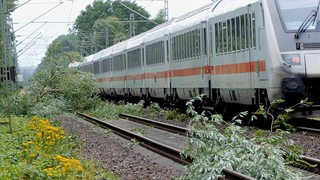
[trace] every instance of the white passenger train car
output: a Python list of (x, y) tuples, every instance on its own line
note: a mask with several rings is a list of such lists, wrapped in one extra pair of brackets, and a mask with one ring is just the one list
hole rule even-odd
[(320, 104), (320, 47), (320, 29), (319, 0), (216, 0), (210, 4), (179, 17), (137, 36), (108, 48), (92, 56), (88, 56), (88, 61), (78, 66), (80, 70), (91, 72), (92, 67), (97, 78), (97, 83), (102, 92), (110, 96), (141, 97), (148, 101), (152, 98), (156, 98), (174, 102), (178, 100), (188, 100), (200, 94), (205, 94), (207, 102), (215, 105), (226, 103), (253, 105), (265, 104), (277, 98), (286, 98), (289, 103), (297, 102), (307, 97), (316, 104)]

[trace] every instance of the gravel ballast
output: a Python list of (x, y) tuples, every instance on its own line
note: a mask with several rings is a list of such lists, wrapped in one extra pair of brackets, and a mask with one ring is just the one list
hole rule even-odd
[(101, 163), (103, 169), (107, 171), (112, 171), (122, 179), (155, 179), (159, 180), (166, 179), (170, 179), (173, 177), (180, 177), (186, 172), (183, 166), (149, 151), (137, 145), (130, 146), (130, 141), (124, 139), (98, 127), (88, 122), (75, 118), (64, 116), (54, 117), (54, 120), (61, 121), (61, 125), (65, 131), (75, 134), (77, 137), (77, 141), (82, 141), (83, 143), (80, 154), (88, 158)]
[[(112, 171), (120, 177), (120, 179), (172, 179), (172, 177), (180, 177), (184, 175), (185, 171), (185, 167), (170, 160), (154, 153), (144, 148), (137, 145), (130, 146), (130, 141), (127, 140), (113, 134), (90, 123), (75, 117), (59, 116), (53, 119), (61, 121), (63, 129), (76, 135), (78, 141), (84, 142), (80, 151), (81, 155), (100, 163), (105, 171)], [(311, 136), (301, 131), (302, 132), (293, 133), (288, 135), (289, 139), (295, 141), (298, 145), (304, 149), (304, 155), (310, 157), (320, 159), (320, 145), (319, 136)], [(166, 123), (172, 123), (178, 125), (184, 126), (188, 123), (182, 124), (178, 122), (171, 121)], [(162, 118), (161, 121), (165, 121)]]

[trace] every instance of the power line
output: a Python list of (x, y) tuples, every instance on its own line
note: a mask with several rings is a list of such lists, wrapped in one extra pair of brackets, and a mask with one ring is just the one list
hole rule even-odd
[(28, 36), (24, 39), (18, 44), (17, 45), (17, 46), (21, 45), (24, 41), (30, 37), (37, 31), (43, 27), (46, 23), (44, 23), (34, 31)]
[(35, 18), (26, 24), (16, 30), (14, 33), (20, 30), (31, 23), (43, 16), (56, 8), (62, 4), (64, 3), (62, 2), (60, 2), (60, 3), (47, 11), (39, 16)]
[(25, 2), (20, 5), (17, 6), (13, 8), (6, 11), (5, 14), (7, 14), (14, 11), (15, 10), (26, 4), (32, 0), (29, 0)]
[(154, 22), (156, 21), (151, 20), (145, 16), (140, 13), (136, 11), (124, 4), (120, 1), (119, 1), (121, 5), (133, 12), (147, 20), (148, 20), (156, 25), (158, 25), (158, 23)]

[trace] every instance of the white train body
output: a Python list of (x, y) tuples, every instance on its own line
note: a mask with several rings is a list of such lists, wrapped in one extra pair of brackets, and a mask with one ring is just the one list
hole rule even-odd
[[(86, 62), (79, 65), (78, 69), (94, 73), (97, 79), (97, 84), (101, 91), (105, 95), (131, 96), (149, 98), (159, 98), (172, 101), (179, 99), (187, 100), (193, 98), (197, 95), (204, 94), (213, 103), (232, 103), (254, 105), (269, 102), (277, 98), (293, 98), (298, 101), (302, 98), (308, 97), (317, 104), (320, 104), (320, 98), (316, 96), (320, 88), (320, 17), (317, 13), (319, 6), (319, 0), (217, 0), (210, 4), (168, 22), (137, 36), (108, 48), (88, 57)], [(309, 23), (303, 27), (303, 23)]]

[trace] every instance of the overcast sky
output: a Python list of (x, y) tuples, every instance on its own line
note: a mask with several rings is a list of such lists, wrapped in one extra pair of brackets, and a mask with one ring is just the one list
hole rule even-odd
[[(68, 33), (68, 29), (72, 28), (73, 23), (82, 10), (84, 10), (86, 6), (92, 4), (93, 0), (18, 0), (18, 4), (22, 6), (15, 10), (12, 15), (15, 33), (17, 42), (16, 41), (18, 56), (18, 62), (20, 67), (24, 67), (37, 66), (41, 61), (45, 54), (47, 48), (50, 43), (60, 35)], [(168, 0), (169, 8), (169, 18), (178, 16), (210, 3), (212, 0)], [(136, 0), (137, 4), (145, 8), (154, 17), (164, 6), (164, 1), (160, 0)]]

